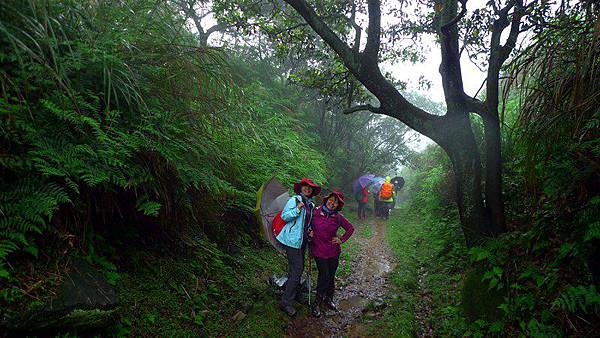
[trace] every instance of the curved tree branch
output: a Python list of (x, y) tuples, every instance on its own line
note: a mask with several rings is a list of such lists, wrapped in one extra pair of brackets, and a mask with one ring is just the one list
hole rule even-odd
[[(376, 56), (373, 63), (363, 63), (358, 55), (330, 29), (308, 4), (305, 0), (284, 0), (290, 5), (302, 16), (313, 29), (340, 57), (344, 64), (360, 83), (379, 100), (380, 106), (376, 112), (396, 118), (415, 130), (426, 135), (437, 142), (444, 142), (448, 135), (443, 131), (443, 117), (431, 114), (411, 104), (396, 88), (393, 84), (384, 77), (378, 66)], [(370, 13), (370, 17), (375, 15), (380, 16), (379, 0), (370, 0), (369, 10), (378, 7)], [(378, 34), (371, 33), (371, 51), (378, 51)], [(379, 28), (380, 18), (370, 21), (370, 28)]]
[(315, 31), (318, 35), (322, 37), (328, 45), (332, 47), (337, 54), (341, 57), (347, 67), (354, 72), (358, 72), (360, 67), (360, 63), (358, 55), (352, 51), (352, 49), (343, 41), (333, 31), (316, 13), (304, 0), (285, 0), (288, 4), (294, 8), (306, 21)]
[(205, 34), (207, 37), (209, 36), (213, 33), (218, 31), (222, 31), (235, 26), (236, 25), (227, 25), (221, 24), (217, 24), (207, 29)]
[[(520, 24), (522, 16), (523, 0), (510, 0), (504, 8), (496, 11), (498, 17), (494, 20), (492, 28), (492, 34), (490, 44), (490, 53), (489, 64), (486, 83), (486, 99), (485, 103), (490, 118), (498, 119), (499, 89), (499, 78), (501, 67), (507, 59), (514, 48), (520, 31)], [(511, 24), (509, 35), (504, 46), (500, 44), (502, 32)], [(508, 20), (509, 11), (514, 8), (514, 10), (511, 21)]]

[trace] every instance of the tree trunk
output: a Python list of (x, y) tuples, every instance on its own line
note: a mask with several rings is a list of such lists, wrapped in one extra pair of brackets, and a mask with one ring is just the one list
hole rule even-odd
[(482, 180), (482, 167), (479, 153), (471, 127), (468, 114), (456, 114), (448, 120), (447, 137), (444, 141), (439, 143), (448, 155), (451, 161), (454, 173), (456, 186), (456, 201), (467, 246), (472, 247), (480, 244), (485, 237), (493, 235), (489, 228), (490, 224), (489, 215), (486, 211), (483, 199)]
[[(488, 96), (493, 98), (485, 103), (470, 97), (464, 92), (460, 62), (459, 33), (457, 24), (466, 15), (466, 0), (460, 0), (461, 8), (459, 13), (457, 0), (436, 0), (436, 6), (441, 12), (436, 15), (442, 58), (440, 69), (448, 111), (445, 116), (435, 116), (413, 105), (397, 90), (396, 86), (384, 77), (379, 66), (379, 52), (381, 41), (381, 4), (379, 0), (368, 0), (368, 19), (367, 40), (362, 54), (353, 49), (328, 26), (305, 0), (284, 0), (302, 16), (311, 27), (340, 57), (343, 63), (351, 72), (379, 101), (380, 107), (367, 106), (368, 110), (397, 118), (411, 128), (429, 137), (444, 149), (452, 162), (456, 180), (458, 209), (468, 247), (476, 245), (486, 237), (496, 235), (504, 231), (501, 174), (500, 132), (497, 113), (498, 75), (501, 66), (513, 48), (519, 33), (521, 15), (515, 12), (508, 21), (509, 10), (516, 5), (522, 6), (522, 0), (508, 1), (507, 5), (496, 13), (490, 58), (490, 68), (488, 72)], [(480, 156), (470, 124), (469, 111), (489, 116), (485, 117), (486, 159), (486, 201), (483, 196), (482, 169)], [(501, 33), (510, 24), (511, 28), (509, 36), (504, 46), (500, 45)]]
[(505, 227), (504, 206), (502, 194), (502, 169), (501, 146), (501, 134), (499, 122), (497, 118), (490, 116), (484, 116), (485, 140), (486, 173), (485, 188), (486, 206), (490, 216), (491, 230), (495, 236), (505, 231)]

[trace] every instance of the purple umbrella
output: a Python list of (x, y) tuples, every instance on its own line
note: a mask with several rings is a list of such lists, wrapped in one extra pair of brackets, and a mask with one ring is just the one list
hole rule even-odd
[(369, 175), (364, 175), (355, 180), (352, 185), (352, 190), (354, 194), (354, 195), (358, 195), (362, 190), (362, 188), (367, 186), (372, 183), (371, 179), (375, 177), (375, 175), (367, 174)]
[(381, 177), (375, 177), (371, 180), (372, 184), (369, 191), (378, 193), (380, 190), (382, 185), (385, 181), (385, 178)]
[(369, 185), (371, 182), (371, 181), (375, 176), (376, 175), (369, 174), (368, 175), (364, 175), (358, 178), (358, 182), (360, 183), (361, 187), (365, 187)]

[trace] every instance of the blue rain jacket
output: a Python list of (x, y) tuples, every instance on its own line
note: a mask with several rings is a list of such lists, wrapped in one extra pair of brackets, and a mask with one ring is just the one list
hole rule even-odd
[[(301, 248), (303, 242), (307, 205), (299, 211), (296, 205), (303, 201), (301, 195), (296, 195), (288, 200), (282, 212), (281, 218), (286, 222), (287, 222), (276, 239), (283, 244), (296, 249)], [(306, 204), (310, 203), (312, 206), (311, 210), (314, 212), (314, 205), (310, 199)], [(310, 214), (309, 223), (312, 218)]]

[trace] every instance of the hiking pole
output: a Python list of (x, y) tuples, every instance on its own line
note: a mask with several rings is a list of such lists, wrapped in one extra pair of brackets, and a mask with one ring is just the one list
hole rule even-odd
[(311, 302), (311, 291), (312, 283), (311, 278), (312, 268), (311, 263), (312, 259), (311, 258), (311, 253), (310, 246), (309, 244), (308, 251), (308, 257), (309, 261), (308, 266), (308, 304), (310, 308)]

